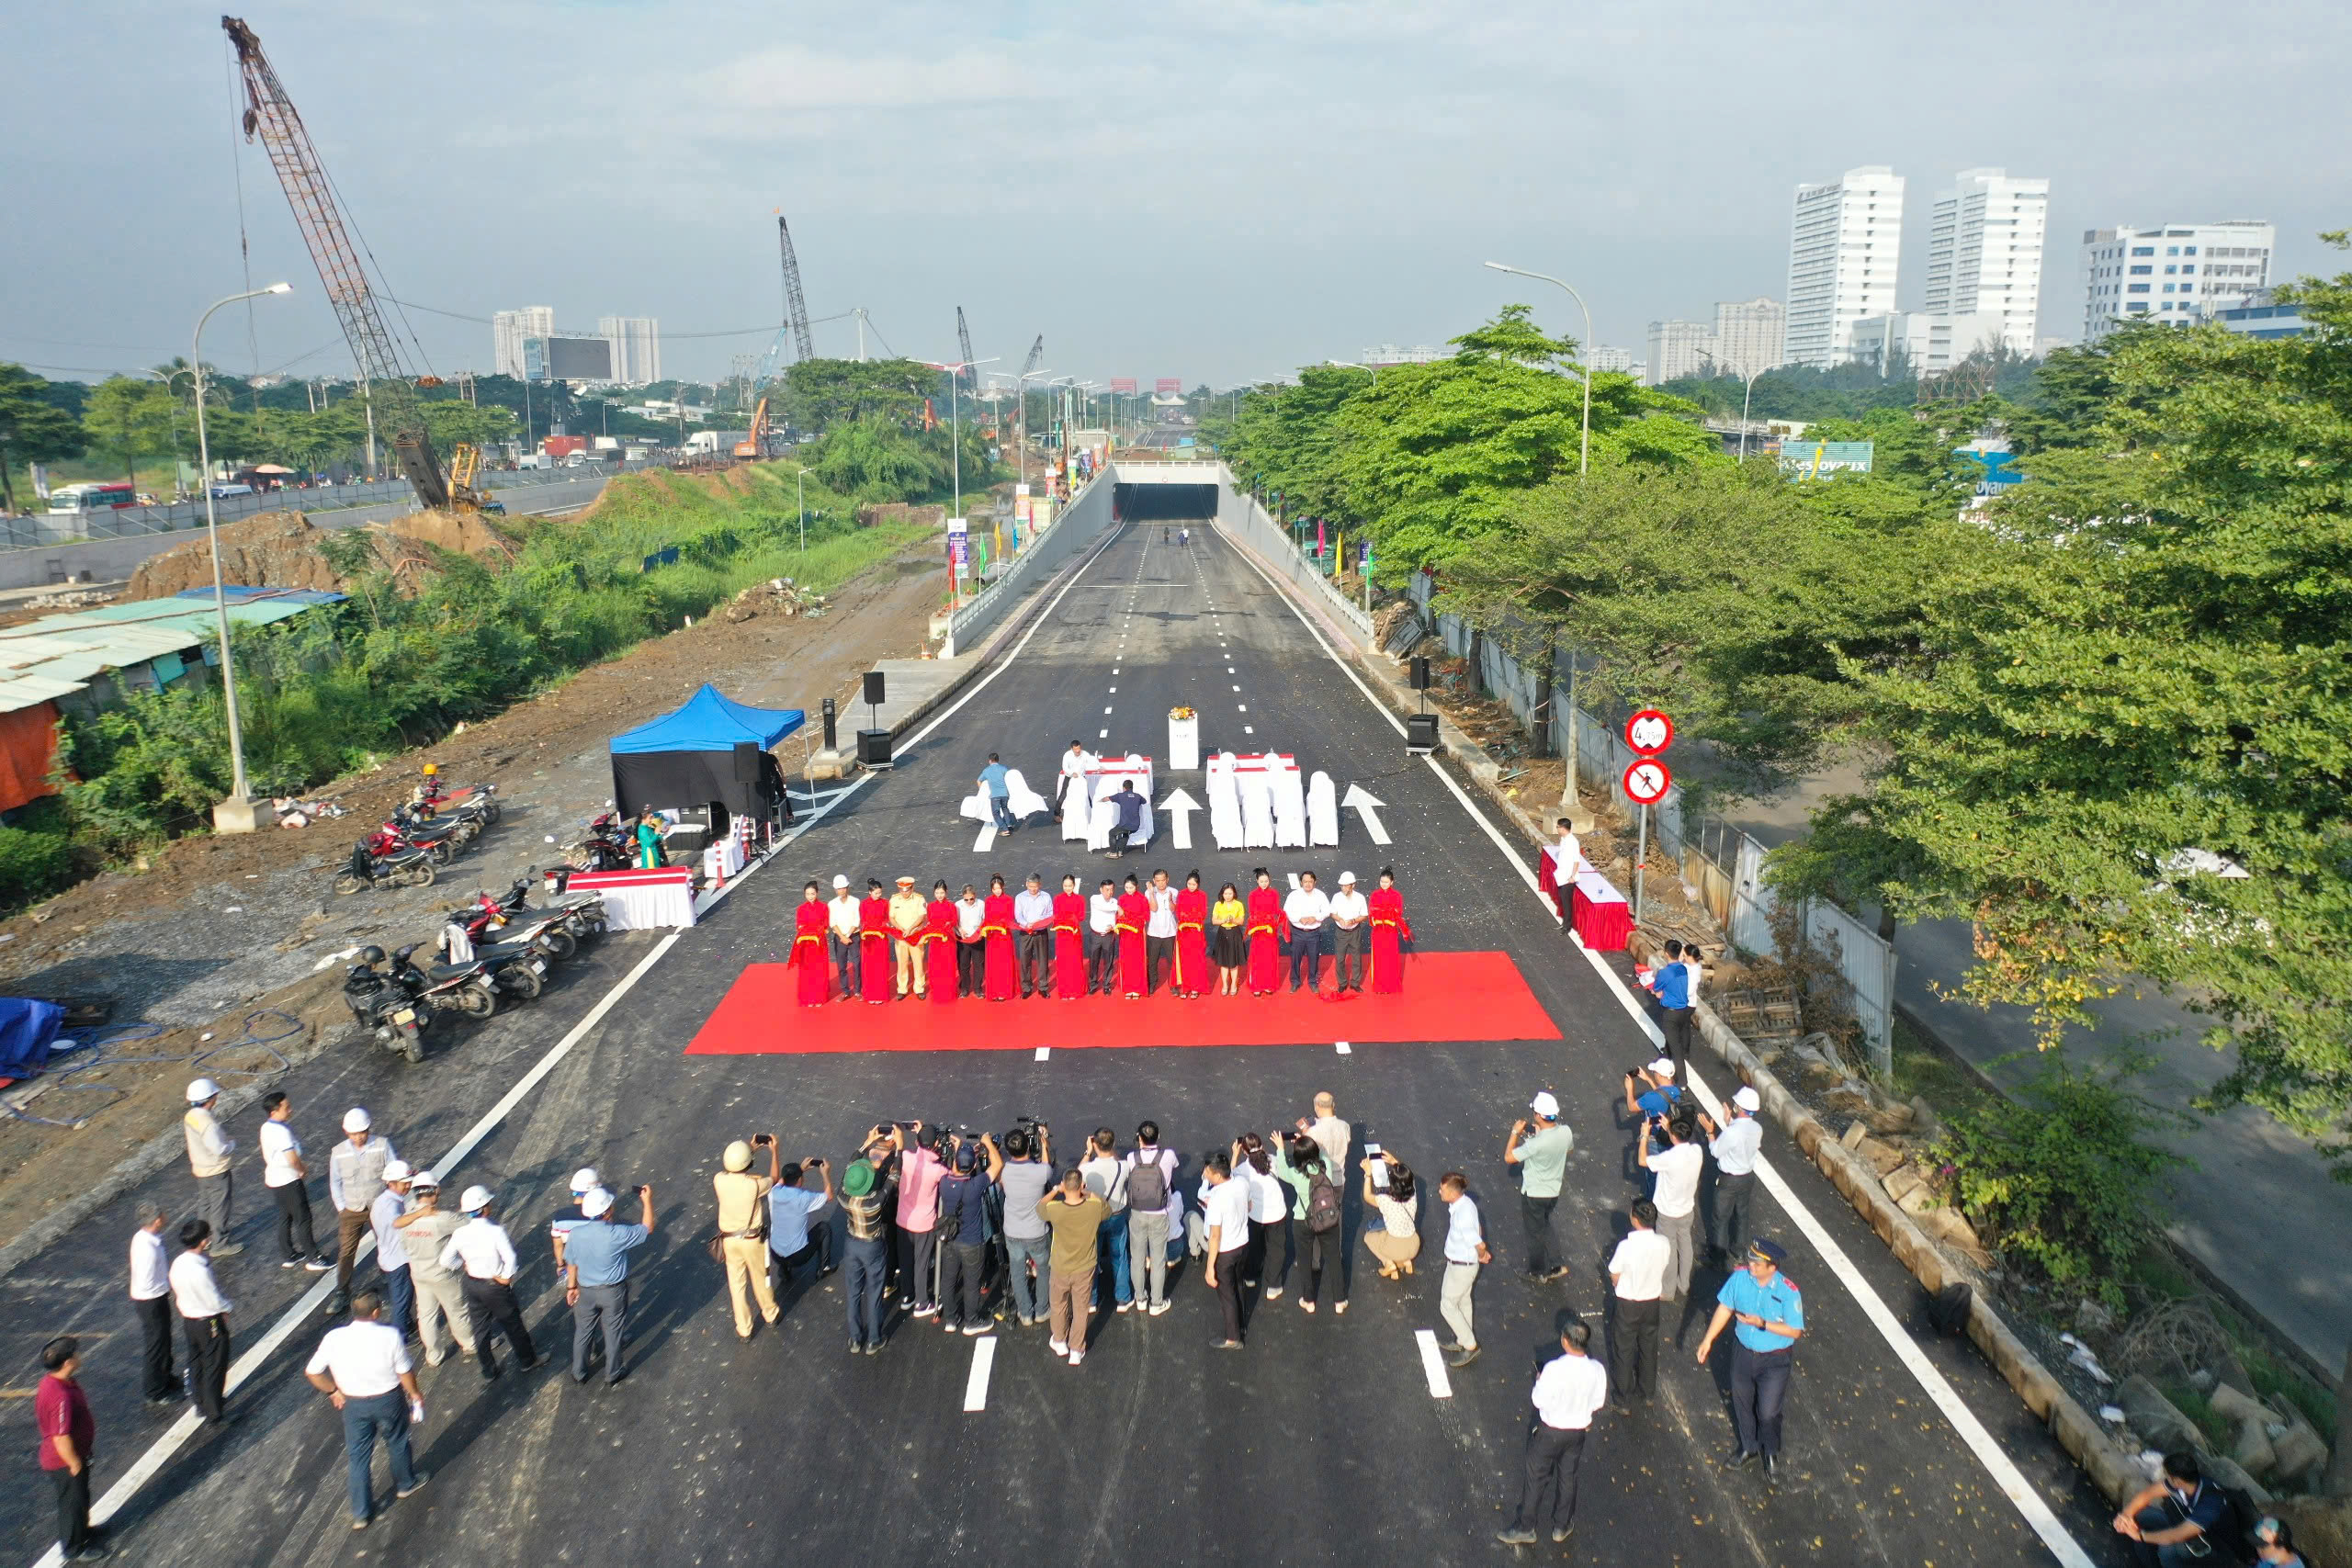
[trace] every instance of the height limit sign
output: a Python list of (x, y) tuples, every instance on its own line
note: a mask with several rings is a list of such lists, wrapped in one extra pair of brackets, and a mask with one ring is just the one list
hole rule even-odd
[(1623, 736), (1630, 750), (1638, 754), (1621, 777), (1623, 794), (1630, 802), (1645, 807), (1661, 801), (1672, 784), (1671, 772), (1657, 756), (1671, 745), (1675, 729), (1669, 716), (1661, 710), (1646, 706), (1632, 715), (1626, 721)]

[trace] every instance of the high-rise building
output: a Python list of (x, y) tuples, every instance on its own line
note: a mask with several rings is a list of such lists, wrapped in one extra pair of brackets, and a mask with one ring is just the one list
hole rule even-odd
[(1871, 165), (1849, 170), (1838, 182), (1798, 186), (1794, 200), (1782, 362), (1827, 368), (1851, 356), (1854, 322), (1894, 310), (1905, 181), (1887, 165)]
[(626, 386), (643, 386), (662, 379), (657, 318), (627, 318), (608, 316), (600, 318), (598, 333), (612, 344), (613, 380)]
[(1594, 345), (1589, 362), (1596, 372), (1625, 373), (1630, 371), (1635, 362), (1630, 350), (1604, 345)]
[(2002, 343), (2009, 352), (2030, 357), (2035, 346), (2049, 187), (2047, 178), (2012, 178), (1997, 167), (1961, 171), (1950, 190), (1938, 193), (1931, 212), (1924, 310), (1930, 316), (1954, 316), (1991, 312), (2003, 318)]
[(2123, 227), (2086, 231), (2082, 243), (2086, 288), (2084, 342), (2094, 344), (2124, 321), (2143, 318), (2178, 325), (2195, 324), (2225, 305), (2233, 306), (2269, 286), (2276, 231), (2269, 222), (2240, 220), (2216, 223), (2165, 225), (2144, 230)]
[(520, 379), (525, 378), (526, 370), (524, 345), (526, 338), (551, 336), (555, 331), (555, 314), (552, 307), (534, 306), (519, 310), (496, 311), (492, 318), (494, 373)]
[(1746, 379), (1781, 365), (1787, 313), (1781, 302), (1766, 296), (1736, 302), (1717, 302), (1713, 356), (1718, 371)]
[(1650, 321), (1647, 333), (1647, 381), (1651, 386), (1687, 377), (1714, 374), (1716, 363), (1716, 336), (1706, 323), (1683, 321)]
[(1990, 344), (2006, 344), (2006, 319), (1996, 310), (1953, 314), (1892, 312), (1854, 322), (1850, 361), (1872, 366), (1884, 374), (1894, 373), (1894, 355), (1900, 350), (1903, 367), (1914, 376), (1943, 373)]

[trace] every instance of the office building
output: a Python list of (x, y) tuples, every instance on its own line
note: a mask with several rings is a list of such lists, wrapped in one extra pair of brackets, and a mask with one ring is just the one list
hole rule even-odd
[(1990, 313), (2001, 317), (2003, 347), (2020, 356), (2030, 356), (2035, 346), (2049, 188), (2047, 178), (2013, 178), (1998, 168), (1979, 168), (1957, 174), (1951, 189), (1938, 194), (1931, 210), (1924, 311), (1931, 317)]
[(1716, 336), (1706, 323), (1683, 321), (1650, 321), (1647, 333), (1647, 377), (1650, 386), (1688, 377), (1715, 374)]
[(2235, 302), (2224, 299), (2218, 308), (2209, 308), (2210, 318), (2230, 332), (2258, 339), (2300, 338), (2313, 330), (2313, 323), (2305, 316), (2302, 305), (2278, 303), (2275, 289), (2264, 288)]
[(1836, 182), (1798, 186), (1794, 198), (1782, 363), (1826, 368), (1851, 357), (1854, 324), (1860, 320), (1894, 311), (1903, 215), (1905, 179), (1884, 164), (1850, 169)]
[(600, 318), (597, 333), (612, 344), (613, 381), (625, 386), (640, 386), (662, 380), (657, 318), (627, 318), (608, 316)]
[(1985, 311), (1946, 316), (1923, 312), (1892, 312), (1862, 319), (1853, 324), (1849, 361), (1873, 366), (1886, 375), (1898, 351), (1902, 356), (1900, 367), (1915, 376), (1941, 374), (1984, 348), (2005, 343), (2006, 318), (1997, 311)]
[(496, 311), (492, 318), (494, 373), (520, 379), (525, 378), (526, 369), (524, 344), (526, 338), (546, 338), (555, 333), (555, 314), (552, 307), (534, 306), (519, 310)]
[(1369, 367), (1432, 363), (1453, 358), (1455, 351), (1452, 348), (1429, 345), (1404, 347), (1390, 344), (1363, 348), (1358, 362)]
[(2124, 227), (2086, 231), (2082, 243), (2086, 288), (2083, 331), (2085, 344), (2096, 343), (2122, 321), (2143, 318), (2174, 324), (2191, 325), (2269, 287), (2276, 227), (2259, 220), (2230, 220), (2217, 223), (2165, 225), (2143, 230)]
[(1591, 352), (1589, 362), (1596, 372), (1629, 373), (1635, 362), (1630, 350), (1604, 345), (1596, 345)]
[(1719, 372), (1746, 379), (1781, 365), (1787, 313), (1781, 302), (1766, 296), (1736, 302), (1717, 302), (1713, 358)]

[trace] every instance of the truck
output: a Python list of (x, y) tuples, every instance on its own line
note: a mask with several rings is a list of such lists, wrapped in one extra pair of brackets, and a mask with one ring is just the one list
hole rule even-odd
[(561, 459), (586, 449), (588, 446), (588, 437), (570, 435), (550, 435), (543, 439), (541, 446), (542, 454), (551, 458)]
[(732, 453), (738, 446), (749, 440), (749, 433), (745, 431), (697, 431), (686, 436), (684, 450), (691, 456), (711, 456)]

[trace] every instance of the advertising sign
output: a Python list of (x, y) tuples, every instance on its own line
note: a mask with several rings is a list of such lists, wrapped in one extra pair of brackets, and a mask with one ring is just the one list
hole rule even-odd
[(1875, 444), (1869, 442), (1783, 441), (1779, 456), (1780, 468), (1785, 479), (1816, 479), (1842, 472), (1871, 473)]
[(1182, 392), (1183, 385), (1182, 378), (1159, 378), (1156, 382), (1156, 391), (1159, 394), (1177, 394)]
[(1137, 389), (1137, 381), (1134, 378), (1114, 378), (1109, 383), (1111, 390), (1115, 394), (1134, 394)]

